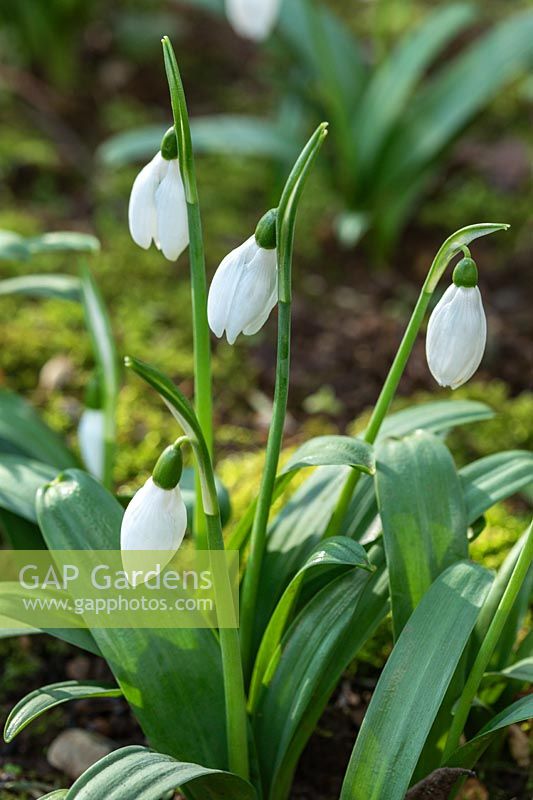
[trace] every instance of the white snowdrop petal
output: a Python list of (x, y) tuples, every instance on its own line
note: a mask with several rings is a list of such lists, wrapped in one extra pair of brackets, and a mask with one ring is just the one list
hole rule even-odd
[(149, 248), (152, 240), (157, 234), (157, 222), (155, 200), (155, 194), (161, 178), (162, 158), (158, 152), (155, 157), (142, 169), (135, 179), (130, 196), (128, 212), (128, 216), (130, 233), (135, 243), (145, 249)]
[(238, 34), (255, 41), (260, 41), (266, 39), (272, 31), (279, 15), (281, 0), (226, 0), (226, 12), (229, 22)]
[(182, 543), (187, 525), (187, 515), (186, 510), (179, 487), (169, 490), (162, 489), (156, 485), (150, 477), (143, 486), (134, 496), (126, 509), (121, 526), (121, 550), (158, 550), (175, 552)]
[(156, 242), (163, 254), (168, 260), (176, 261), (189, 244), (187, 209), (184, 188), (177, 160), (167, 161), (166, 173), (155, 193), (155, 203), (157, 219), (157, 231)]
[(429, 368), (438, 383), (443, 386), (449, 386), (454, 389), (466, 382), (476, 371), (482, 359), (486, 343), (486, 321), (479, 287), (453, 287), (449, 288), (435, 309), (429, 321), (426, 343), (426, 353)]
[(259, 329), (257, 322), (262, 318), (266, 319), (265, 314), (277, 285), (277, 277), (276, 254), (275, 250), (265, 250), (256, 246), (256, 252), (251, 262), (247, 263), (242, 272), (233, 300), (231, 311), (227, 320), (226, 331), (228, 342), (232, 345), (239, 334), (246, 329)]
[(250, 250), (251, 242), (256, 238), (253, 236), (228, 254), (220, 264), (213, 278), (208, 295), (208, 320), (209, 326), (215, 335), (219, 338), (223, 336), (231, 309), (235, 293), (247, 255)]
[(104, 438), (105, 418), (102, 410), (89, 408), (84, 410), (81, 416), (78, 427), (78, 440), (81, 453), (84, 463), (90, 473), (100, 480), (103, 478), (104, 462)]

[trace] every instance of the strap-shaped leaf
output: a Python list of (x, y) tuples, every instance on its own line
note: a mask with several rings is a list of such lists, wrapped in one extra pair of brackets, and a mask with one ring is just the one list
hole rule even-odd
[(533, 684), (533, 657), (528, 657), (516, 662), (505, 668), (499, 671), (486, 673), (486, 677), (501, 677), (507, 680), (514, 680)]
[[(275, 606), (289, 581), (322, 538), (348, 474), (348, 467), (325, 466), (318, 468), (297, 490), (270, 525), (269, 533), (260, 586), (256, 625), (256, 640), (257, 646)], [(494, 414), (489, 407), (480, 402), (447, 400), (424, 404), (391, 414), (385, 421), (382, 430), (382, 435), (403, 436), (417, 429), (424, 429), (436, 433), (446, 431), (456, 426), (489, 419)], [(347, 533), (353, 536), (356, 530), (364, 531), (377, 514), (373, 480), (362, 474), (347, 516)], [(366, 500), (361, 499), (366, 493)]]
[(69, 701), (99, 697), (119, 697), (123, 694), (120, 688), (109, 684), (105, 684), (95, 681), (88, 681), (82, 682), (73, 680), (51, 684), (40, 688), (28, 694), (17, 703), (9, 714), (4, 727), (4, 740), (9, 742), (34, 720), (52, 708)]
[(289, 584), (278, 604), (271, 618), (261, 643), (254, 667), (250, 691), (249, 703), (252, 710), (256, 707), (263, 681), (268, 682), (269, 677), (274, 671), (281, 656), (281, 640), (298, 598), (303, 583), (311, 572), (315, 576), (322, 573), (330, 574), (349, 569), (360, 568), (371, 572), (373, 568), (364, 549), (360, 544), (345, 537), (333, 537), (322, 544), (309, 558)]
[(253, 719), (262, 779), (271, 800), (281, 800), (287, 797), (297, 761), (343, 671), (385, 616), (388, 608), (388, 588), (383, 551), (380, 546), (374, 546), (368, 555), (376, 570), (371, 576), (357, 568), (336, 577), (313, 596), (300, 612), (283, 637), (280, 657), (275, 670), (264, 676)]
[(431, 434), (421, 431), (404, 438), (385, 440), (377, 450), (376, 487), (389, 573), (394, 635), (398, 636), (415, 608), (437, 576), (452, 564), (468, 557), (467, 525), (463, 494), (455, 466), (449, 451), (441, 440)]
[[(79, 465), (77, 460), (64, 444), (61, 438), (44, 423), (33, 408), (19, 396), (6, 390), (0, 390), (0, 442), (10, 444), (14, 451), (22, 453), (44, 463), (60, 469)], [(3, 445), (0, 450), (7, 450)]]
[(40, 797), (39, 800), (63, 800), (67, 797), (68, 790), (64, 789), (59, 789)]
[(255, 800), (256, 794), (252, 786), (242, 779), (231, 773), (206, 768), (197, 764), (180, 762), (169, 756), (154, 752), (139, 746), (131, 746), (113, 752), (89, 768), (81, 777), (77, 779), (66, 795), (67, 800), (93, 800), (104, 797), (114, 800), (160, 800), (167, 792), (186, 786), (188, 791), (192, 790), (194, 796), (203, 800)]
[(80, 280), (72, 276), (50, 274), (52, 275), (25, 275), (0, 281), (0, 296), (19, 294), (31, 296), (76, 301), (80, 300)]
[(46, 548), (42, 535), (37, 525), (29, 520), (2, 507), (2, 504), (0, 500), (0, 528), (13, 548), (19, 550), (38, 550)]
[[(143, 629), (93, 629), (92, 634), (152, 746), (181, 759), (200, 762), (222, 767), (226, 765), (224, 698), (219, 644), (212, 631), (205, 629), (173, 629), (169, 627), (155, 630)], [(120, 531), (123, 510), (115, 498), (87, 473), (77, 470), (67, 470), (60, 480), (40, 491), (37, 502), (39, 523), (49, 549), (86, 549), (89, 562), (92, 550), (119, 549)]]
[(469, 637), (491, 581), (490, 573), (478, 565), (462, 562), (450, 567), (436, 579), (417, 607), (399, 638), (378, 682), (358, 735), (341, 791), (341, 800), (403, 800), (425, 741)]
[(99, 240), (92, 235), (68, 231), (62, 231), (46, 233), (39, 236), (25, 237), (11, 231), (1, 230), (0, 235), (0, 259), (23, 261), (27, 260), (33, 255), (41, 253), (63, 251), (90, 252), (97, 252), (100, 248)]
[(473, 522), (494, 504), (515, 494), (533, 481), (533, 453), (517, 450), (502, 452), (477, 460), (462, 468), (460, 472), (464, 490), (467, 513), (469, 523)]
[(36, 522), (35, 501), (37, 490), (42, 486), (55, 478), (58, 470), (43, 463), (23, 456), (0, 453), (0, 507), (20, 516), (31, 522)]
[(373, 454), (373, 447), (361, 439), (346, 436), (331, 435), (316, 437), (301, 445), (290, 458), (282, 470), (282, 475), (306, 467), (328, 465), (344, 465), (353, 467), (368, 474), (373, 474), (375, 470), (375, 464)]
[(454, 752), (448, 761), (447, 765), (469, 768), (473, 767), (483, 753), (490, 744), (493, 738), (499, 734), (505, 727), (530, 719), (533, 715), (533, 694), (520, 699), (499, 713), (471, 740)]
[(102, 382), (103, 406), (105, 420), (104, 425), (104, 440), (102, 444), (104, 456), (104, 468), (103, 483), (109, 487), (112, 483), (112, 478), (116, 433), (116, 406), (119, 389), (119, 383), (118, 362), (110, 320), (101, 294), (88, 268), (84, 267), (81, 273), (81, 292), (87, 327), (91, 338), (94, 356)]

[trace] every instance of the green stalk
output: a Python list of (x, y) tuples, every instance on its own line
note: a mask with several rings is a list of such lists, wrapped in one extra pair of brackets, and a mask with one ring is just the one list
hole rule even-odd
[[(187, 205), (188, 224), (190, 244), (189, 253), (191, 284), (191, 297), (193, 318), (195, 408), (202, 430), (211, 455), (213, 450), (212, 396), (211, 355), (210, 339), (207, 315), (207, 287), (202, 229), (191, 134), (185, 94), (176, 58), (169, 38), (165, 36), (162, 40), (165, 67), (169, 86), (180, 169), (184, 185)], [(195, 528), (198, 549), (206, 549), (206, 524), (201, 511), (199, 479), (197, 475), (196, 481)]]
[(250, 678), (253, 658), (253, 629), (258, 590), (266, 542), (267, 525), (272, 502), (276, 475), (282, 443), (289, 387), (292, 283), (292, 265), (296, 212), (305, 181), (327, 132), (327, 124), (321, 123), (303, 150), (293, 168), (283, 191), (278, 209), (277, 226), (278, 298), (278, 333), (275, 389), (272, 420), (269, 432), (265, 461), (251, 534), (249, 554), (243, 581), (241, 607), (241, 647), (245, 677)]
[(495, 648), (497, 645), (507, 620), (524, 580), (533, 561), (533, 521), (528, 530), (524, 545), (500, 602), (477, 655), (459, 701), (452, 722), (443, 755), (442, 763), (445, 764), (457, 747), (477, 691)]
[[(423, 321), (425, 314), (436, 288), (448, 265), (455, 256), (466, 248), (469, 242), (481, 236), (501, 230), (506, 230), (509, 226), (505, 224), (483, 223), (462, 228), (446, 240), (434, 258), (394, 360), (372, 413), (368, 426), (363, 437), (366, 442), (373, 444), (378, 436), (381, 426), (393, 400)], [(328, 537), (342, 533), (341, 528), (347, 513), (353, 493), (359, 479), (360, 472), (352, 470), (345, 483), (327, 527), (324, 536)]]
[[(187, 400), (170, 380), (154, 368), (128, 356), (125, 363), (156, 390), (164, 400), (183, 430), (193, 449), (201, 485), (201, 502), (206, 521), (207, 543), (210, 552), (225, 550), (220, 519), (220, 511), (211, 456), (197, 416)], [(225, 701), (225, 709), (228, 755), (228, 763), (231, 771), (247, 780), (249, 773), (248, 746), (248, 725), (239, 636), (235, 620), (235, 627), (219, 627), (219, 638), (221, 650)], [(233, 596), (230, 577), (227, 570), (220, 567), (213, 559), (213, 581), (217, 610), (226, 609)], [(235, 618), (237, 609), (232, 606), (230, 610)]]

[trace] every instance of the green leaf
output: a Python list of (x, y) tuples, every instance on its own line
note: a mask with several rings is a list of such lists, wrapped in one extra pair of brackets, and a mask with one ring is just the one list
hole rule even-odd
[[(15, 450), (44, 463), (60, 469), (79, 465), (77, 460), (64, 444), (61, 438), (42, 421), (34, 409), (19, 396), (6, 390), (0, 390), (0, 441), (10, 444)], [(1, 449), (5, 451), (5, 445)]]
[(281, 475), (307, 467), (329, 465), (343, 465), (350, 466), (368, 474), (375, 474), (375, 465), (372, 446), (360, 439), (347, 436), (340, 436), (331, 435), (316, 437), (306, 442), (295, 451), (282, 470)]
[(0, 281), (0, 296), (19, 294), (31, 296), (76, 301), (80, 300), (80, 287), (79, 280), (71, 276), (50, 274), (52, 275), (26, 275)]
[(424, 744), (469, 637), (490, 584), (490, 574), (480, 566), (470, 563), (456, 563), (440, 575), (422, 599), (399, 638), (377, 684), (354, 747), (341, 791), (341, 800), (403, 800)]
[(380, 172), (376, 182), (378, 186), (387, 186), (389, 192), (395, 187), (404, 185), (440, 153), (474, 116), (508, 84), (529, 68), (533, 58), (533, 13), (527, 11), (509, 17), (475, 42), (451, 63), (446, 63), (418, 94), (408, 107), (398, 131), (380, 164)]
[(39, 800), (64, 800), (67, 796), (68, 790), (64, 789), (59, 789), (40, 797)]
[(533, 453), (517, 450), (498, 453), (480, 459), (461, 469), (461, 479), (464, 490), (468, 521), (472, 523), (481, 516), (484, 512), (495, 504), (515, 494), (533, 481)]
[(373, 568), (363, 547), (358, 543), (344, 537), (332, 537), (323, 543), (308, 559), (289, 584), (278, 604), (270, 620), (262, 640), (254, 666), (249, 697), (249, 707), (253, 710), (259, 698), (262, 684), (268, 682), (268, 674), (273, 672), (281, 655), (281, 640), (298, 598), (303, 582), (308, 578), (309, 573), (342, 572), (356, 567), (372, 571)]
[(377, 570), (371, 575), (357, 568), (337, 576), (313, 596), (297, 616), (282, 639), (280, 656), (262, 680), (261, 692), (254, 710), (253, 725), (265, 794), (271, 800), (281, 800), (287, 797), (297, 761), (343, 671), (385, 616), (388, 606), (388, 589), (383, 550), (376, 545), (369, 553), (370, 560)]
[[(318, 468), (297, 490), (270, 525), (267, 546), (262, 573), (257, 611), (256, 634), (257, 647), (274, 607), (290, 579), (297, 571), (322, 537), (350, 470), (342, 466), (325, 466)], [(447, 431), (453, 427), (489, 419), (494, 414), (485, 404), (471, 401), (451, 401), (447, 400), (424, 404), (394, 413), (385, 419), (382, 429), (382, 436), (392, 435), (403, 436), (419, 428), (438, 433)], [(367, 529), (377, 513), (373, 479), (362, 474), (346, 519), (347, 533), (357, 538)]]
[(116, 800), (142, 800), (159, 800), (169, 792), (185, 785), (188, 792), (192, 789), (193, 795), (204, 800), (256, 800), (256, 793), (251, 785), (239, 777), (230, 773), (207, 768), (193, 763), (183, 763), (161, 753), (153, 752), (141, 746), (129, 746), (113, 752), (99, 761), (91, 767), (75, 782), (66, 795), (67, 800), (91, 800), (102, 797), (112, 797)]
[(354, 139), (360, 168), (366, 175), (375, 173), (374, 163), (395, 124), (406, 109), (410, 96), (431, 63), (449, 42), (475, 18), (475, 9), (468, 4), (456, 4), (437, 9), (428, 15), (423, 23), (402, 39), (394, 49), (373, 72), (354, 116), (353, 125)]
[[(297, 154), (297, 149), (292, 141), (287, 139), (278, 121), (244, 115), (232, 115), (228, 114), (199, 117), (191, 120), (191, 133), (194, 151), (198, 154), (225, 154), (229, 155), (267, 157), (285, 161), (293, 159)], [(118, 167), (138, 161), (151, 159), (160, 147), (166, 128), (157, 126), (149, 126), (113, 136), (101, 145), (97, 154), (100, 160), (108, 166)]]
[[(207, 629), (174, 629), (170, 627), (155, 630), (143, 629), (93, 629), (93, 636), (152, 746), (179, 758), (224, 767), (226, 763), (225, 723), (220, 648), (214, 633)], [(120, 549), (120, 529), (123, 511), (116, 499), (87, 473), (77, 470), (67, 470), (61, 479), (40, 492), (37, 501), (37, 513), (43, 534), (50, 549), (86, 549), (89, 561), (93, 550)]]
[(376, 488), (388, 566), (394, 634), (397, 638), (415, 608), (438, 575), (455, 562), (468, 558), (467, 524), (463, 496), (460, 483), (451, 454), (441, 440), (429, 433), (420, 431), (400, 440), (386, 439), (377, 449)]
[(518, 700), (495, 716), (474, 738), (456, 750), (448, 760), (447, 765), (469, 768), (473, 767), (494, 738), (506, 727), (530, 719), (533, 715), (533, 693)]
[(486, 677), (502, 677), (508, 680), (513, 680), (530, 683), (533, 683), (533, 657), (528, 657), (516, 662), (509, 666), (501, 670), (492, 672), (485, 673)]
[(21, 456), (0, 453), (0, 507), (22, 517), (31, 522), (36, 522), (35, 501), (37, 490), (46, 483), (52, 481), (56, 476), (58, 471), (46, 464)]
[(48, 685), (34, 691), (27, 695), (14, 706), (7, 718), (4, 729), (4, 740), (10, 743), (24, 728), (47, 711), (59, 705), (72, 700), (89, 699), (95, 697), (122, 697), (122, 690), (115, 686), (94, 681), (81, 682), (77, 681), (67, 681)]
[(112, 479), (116, 433), (116, 407), (119, 389), (119, 383), (118, 362), (110, 320), (102, 297), (94, 280), (88, 268), (84, 267), (81, 274), (81, 282), (82, 300), (85, 312), (86, 322), (90, 334), (95, 360), (99, 369), (99, 374), (102, 382), (103, 400), (103, 408), (105, 417), (103, 446), (104, 452), (104, 470), (103, 481), (106, 486), (112, 485)]
[(36, 237), (23, 237), (11, 231), (1, 230), (0, 235), (0, 259), (24, 261), (37, 254), (51, 252), (64, 251), (87, 252), (97, 252), (100, 248), (100, 244), (97, 238), (91, 235), (67, 231), (46, 233)]

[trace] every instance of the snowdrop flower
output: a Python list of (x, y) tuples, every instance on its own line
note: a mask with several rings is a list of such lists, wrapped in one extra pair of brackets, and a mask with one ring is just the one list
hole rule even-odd
[(78, 441), (83, 461), (88, 471), (98, 479), (102, 481), (104, 469), (104, 440), (105, 418), (102, 408), (100, 388), (97, 376), (93, 376), (88, 383), (85, 400), (85, 408), (80, 418), (78, 426)]
[(189, 238), (185, 191), (176, 154), (177, 147), (173, 128), (164, 137), (161, 151), (142, 169), (136, 178), (132, 188), (129, 204), (129, 226), (131, 235), (136, 244), (145, 249), (150, 247), (152, 240), (168, 260), (175, 261), (188, 246)]
[(279, 15), (281, 0), (226, 0), (226, 12), (229, 22), (238, 34), (255, 41), (260, 41), (266, 39), (272, 31)]
[(453, 273), (453, 283), (446, 291), (430, 317), (427, 331), (426, 346), (426, 353), (429, 369), (439, 384), (456, 389), (472, 377), (480, 363), (485, 349), (487, 332), (486, 321), (481, 295), (477, 283), (477, 268), (472, 258), (464, 258), (458, 264)]
[(126, 574), (130, 572), (133, 564), (140, 565), (133, 551), (164, 551), (163, 557), (154, 565), (143, 563), (143, 569), (154, 568), (158, 572), (170, 561), (182, 543), (187, 527), (187, 511), (178, 485), (182, 470), (182, 458), (179, 446), (172, 445), (163, 452), (158, 461), (152, 475), (135, 495), (127, 507), (122, 521), (120, 542), (123, 564)]
[(273, 209), (267, 213), (258, 224), (255, 234), (225, 257), (218, 268), (211, 284), (208, 300), (208, 319), (211, 330), (219, 338), (226, 334), (229, 344), (233, 344), (239, 334), (252, 335), (258, 332), (266, 322), (278, 299), (278, 281), (276, 247), (276, 213)]

